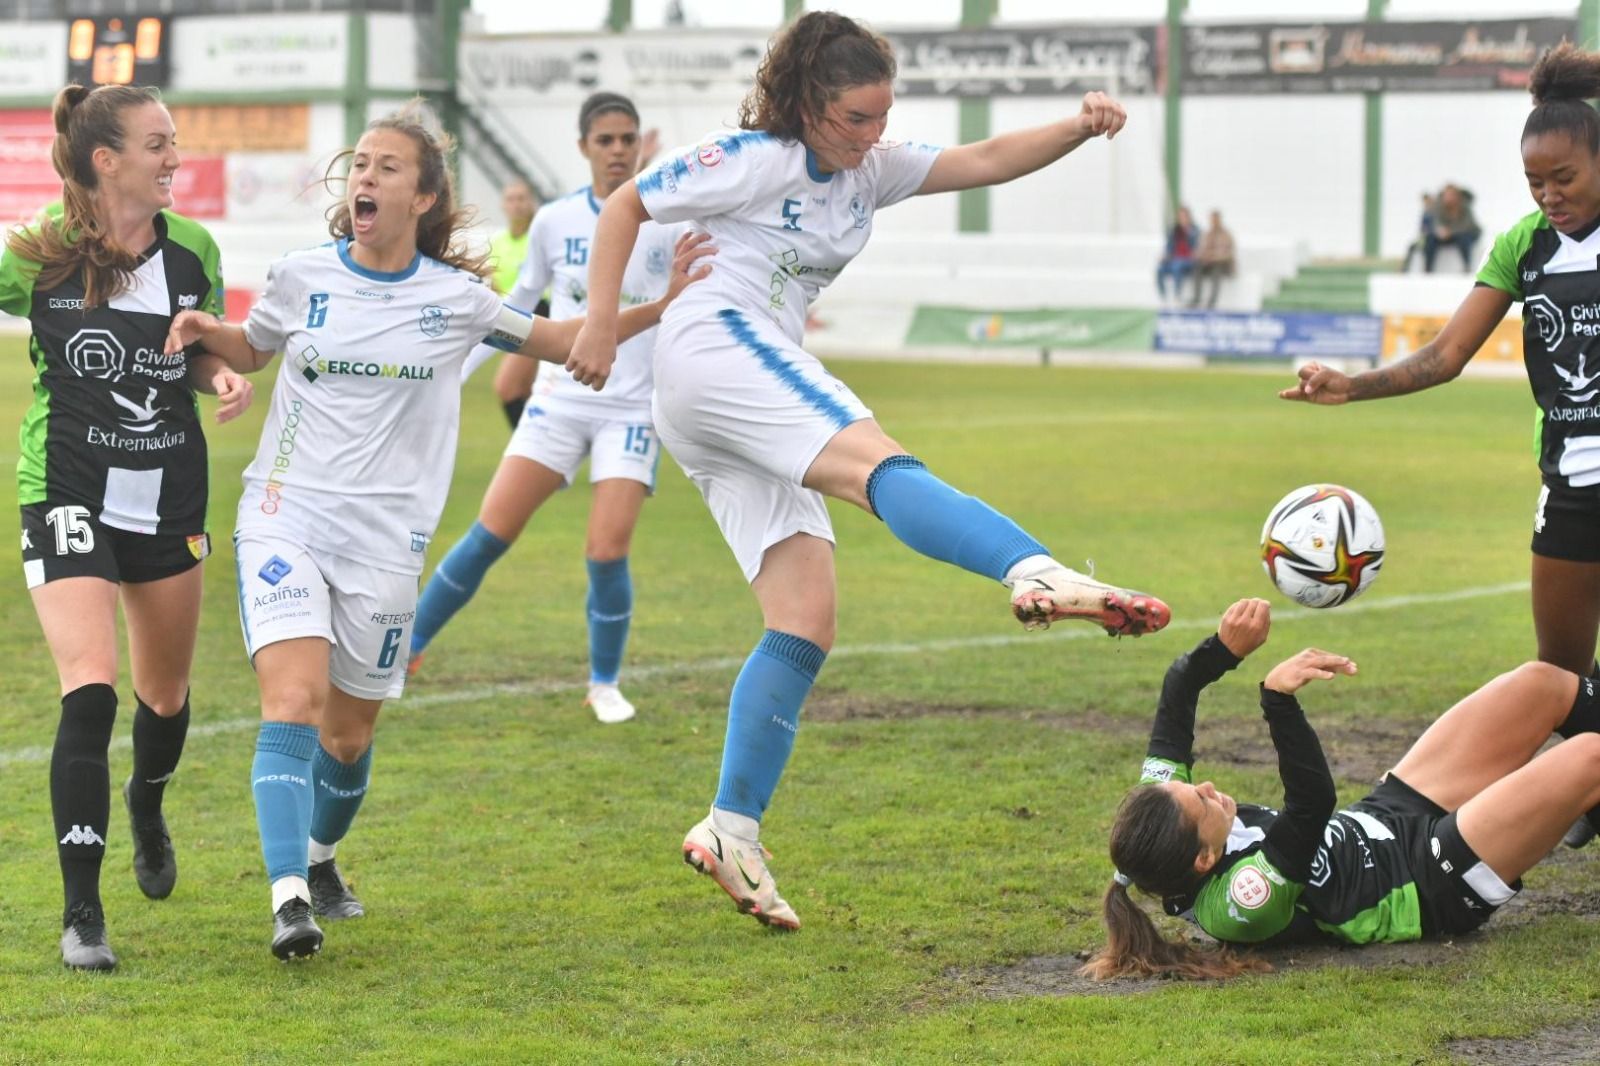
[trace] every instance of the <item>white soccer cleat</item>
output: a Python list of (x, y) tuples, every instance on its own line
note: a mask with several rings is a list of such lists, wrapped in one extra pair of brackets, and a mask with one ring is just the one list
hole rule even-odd
[(1046, 629), (1052, 622), (1067, 619), (1082, 619), (1101, 626), (1111, 636), (1138, 636), (1160, 630), (1170, 622), (1171, 612), (1167, 605), (1156, 597), (1115, 587), (1065, 567), (1060, 567), (1014, 581), (1011, 586), (1011, 601), (1014, 615), (1029, 629)]
[(777, 894), (775, 882), (766, 865), (768, 854), (759, 842), (738, 838), (716, 827), (710, 814), (687, 833), (682, 846), (684, 862), (699, 872), (710, 876), (735, 902), (739, 910), (754, 917), (763, 924), (785, 930), (799, 930), (800, 924), (797, 915), (785, 900)]
[(635, 716), (637, 710), (621, 693), (619, 687), (615, 684), (594, 683), (590, 686), (585, 702), (593, 711), (597, 719), (603, 724), (614, 724), (629, 720)]

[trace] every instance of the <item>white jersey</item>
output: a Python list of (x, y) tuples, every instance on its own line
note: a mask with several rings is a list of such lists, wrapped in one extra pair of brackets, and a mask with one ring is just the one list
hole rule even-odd
[(656, 223), (691, 221), (711, 234), (717, 251), (710, 276), (688, 287), (666, 311), (663, 321), (709, 317), (721, 309), (732, 308), (767, 317), (796, 343), (802, 340), (808, 305), (861, 250), (870, 234), (875, 210), (912, 196), (924, 181), (940, 149), (924, 145), (883, 141), (868, 152), (859, 168), (822, 174), (813, 155), (803, 143), (782, 141), (763, 131), (715, 135), (696, 146), (678, 150), (635, 181), (644, 206)]
[(347, 239), (289, 255), (270, 266), (267, 284), (243, 325), (247, 341), (258, 350), (284, 352), (257, 454), (244, 473), (238, 528), (291, 538), (310, 547), (390, 571), (419, 574), (448, 493), (457, 443), (462, 362), (475, 343), (494, 332), (502, 299), (477, 277), (418, 254), (407, 269), (390, 273), (369, 271), (350, 258)]
[[(589, 186), (541, 207), (532, 222), (528, 251), (507, 304), (530, 313), (547, 288), (550, 293), (550, 319), (561, 320), (587, 315), (588, 265), (595, 228), (602, 205)], [(651, 362), (656, 330), (652, 328), (618, 345), (616, 360), (602, 392), (576, 382), (563, 365), (542, 363), (530, 401), (549, 411), (562, 411), (569, 403), (580, 403), (585, 412), (601, 407), (617, 412), (643, 413), (649, 410), (652, 385)], [(684, 227), (667, 227), (648, 222), (642, 225), (622, 280), (621, 306), (625, 308), (657, 300), (667, 292), (675, 242)], [(474, 351), (468, 372), (493, 353), (490, 348)]]

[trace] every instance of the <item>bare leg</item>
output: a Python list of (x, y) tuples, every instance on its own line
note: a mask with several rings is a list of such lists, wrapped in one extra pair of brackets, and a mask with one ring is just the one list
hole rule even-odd
[(1595, 661), (1597, 632), (1600, 628), (1600, 564), (1574, 562), (1533, 555), (1532, 560), (1532, 603), (1539, 658), (1580, 675), (1589, 673)]
[(830, 650), (836, 634), (836, 582), (832, 543), (808, 534), (797, 534), (768, 548), (763, 557), (762, 567), (751, 586), (760, 604), (766, 628), (804, 638), (825, 651)]
[(865, 419), (851, 424), (836, 434), (814, 460), (803, 478), (803, 486), (873, 513), (866, 492), (868, 478), (881, 462), (890, 456), (907, 454), (900, 445), (887, 436), (875, 420)]
[(585, 557), (599, 563), (623, 558), (629, 554), (631, 539), (647, 495), (644, 483), (627, 478), (610, 478), (595, 483), (586, 536)]
[(89, 684), (115, 685), (117, 676), (116, 611), (118, 585), (104, 579), (92, 577), (74, 577), (52, 581), (31, 590), (31, 597), (58, 674), (63, 695)]
[(1514, 881), (1548, 854), (1575, 820), (1600, 802), (1600, 734), (1586, 733), (1570, 738), (1492, 785), (1461, 806), (1456, 820), (1463, 839), (1504, 882)]
[(1451, 707), (1424, 732), (1392, 770), (1401, 780), (1447, 810), (1455, 810), (1497, 782), (1525, 766), (1570, 711), (1576, 696), (1578, 677), (1546, 663), (1529, 663), (1495, 678)]
[(129, 654), (135, 693), (159, 716), (169, 717), (178, 713), (187, 699), (203, 590), (203, 567), (197, 565), (179, 574), (158, 581), (125, 584), (121, 593), (128, 628)]
[(518, 456), (506, 456), (502, 460), (486, 493), (479, 514), (479, 523), (508, 545), (518, 538), (533, 514), (556, 492), (564, 486), (565, 480), (561, 474), (537, 462)]

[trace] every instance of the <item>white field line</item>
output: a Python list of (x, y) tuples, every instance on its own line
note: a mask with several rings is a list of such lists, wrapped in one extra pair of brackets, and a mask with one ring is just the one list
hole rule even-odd
[[(848, 645), (835, 648), (828, 658), (907, 655), (1060, 640), (1107, 639), (1099, 631), (1087, 626), (1063, 626), (1044, 633), (1015, 632), (986, 636)], [(501, 697), (528, 697), (585, 690), (588, 684), (566, 680), (533, 680), (477, 686), (428, 693), (404, 699), (397, 707), (403, 711), (453, 705)], [(1360, 600), (1340, 608), (1340, 614), (1368, 613), (1471, 600), (1528, 591), (1527, 582), (1514, 582), (1445, 592)], [(746, 658), (732, 656), (632, 667), (626, 671), (630, 681), (737, 670)], [(260, 719), (252, 716), (204, 722), (191, 726), (188, 736), (194, 739), (255, 729)], [(49, 746), (34, 746), (0, 752), (0, 766), (47, 762), (52, 754)], [(1217, 619), (1206, 617), (1172, 622), (1168, 631), (1199, 631), (1213, 629)], [(1324, 616), (1324, 612), (1300, 608), (1275, 610), (1275, 620), (1281, 622)], [(131, 736), (113, 738), (111, 751), (131, 749)]]

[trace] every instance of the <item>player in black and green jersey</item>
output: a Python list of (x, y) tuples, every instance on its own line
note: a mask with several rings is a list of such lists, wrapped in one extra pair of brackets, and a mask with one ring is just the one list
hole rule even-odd
[[(1342, 656), (1308, 648), (1273, 668), (1261, 684), (1261, 705), (1277, 756), (1285, 796), (1277, 808), (1237, 802), (1208, 782), (1192, 784), (1194, 723), (1199, 694), (1265, 642), (1271, 622), (1265, 600), (1241, 600), (1227, 610), (1216, 633), (1174, 662), (1166, 674), (1140, 782), (1123, 802), (1111, 831), (1111, 854), (1118, 873), (1104, 900), (1109, 945), (1085, 968), (1094, 977), (1161, 974), (1216, 978), (1265, 967), (1260, 962), (1164, 941), (1127, 891), (1129, 884), (1162, 898), (1166, 913), (1187, 917), (1220, 943), (1251, 944), (1319, 936), (1354, 944), (1401, 941), (1472, 931), (1517, 892), (1521, 875), (1547, 854), (1573, 820), (1600, 803), (1600, 698), (1595, 681), (1544, 663), (1529, 663), (1490, 682), (1445, 712), (1365, 798), (1339, 809), (1329, 765), (1294, 693), (1311, 681), (1356, 673), (1355, 663)], [(1568, 739), (1541, 755), (1538, 750), (1554, 732)]]
[(61, 679), (61, 717), (51, 763), (51, 800), (66, 902), (61, 945), (64, 963), (78, 969), (109, 969), (117, 961), (106, 940), (98, 877), (109, 831), (110, 787), (107, 752), (117, 705), (117, 603), (123, 604), (136, 700), (133, 771), (122, 791), (133, 827), (135, 876), (147, 897), (163, 898), (173, 890), (176, 865), (161, 806), (165, 784), (177, 767), (189, 720), (188, 687), (201, 599), (200, 561), (207, 555), (207, 460), (194, 389), (219, 393), (222, 419), (244, 410), (252, 387), (212, 355), (163, 352), (172, 318), (184, 308), (222, 313), (223, 293), (217, 247), (202, 227), (172, 212), (171, 176), (179, 165), (172, 119), (152, 90), (121, 87), (88, 90), (74, 84), (55, 98), (53, 163), (64, 181), (62, 202), (8, 235), (0, 262), (0, 310), (30, 320), (34, 399), (22, 423), (18, 479), (24, 576)]
[[(1538, 408), (1536, 447), (1542, 480), (1533, 522), (1531, 592), (1539, 659), (1575, 672), (1600, 676), (1595, 650), (1600, 628), (1600, 264), (1600, 118), (1586, 101), (1600, 94), (1600, 55), (1563, 44), (1544, 55), (1529, 75), (1534, 104), (1522, 131), (1521, 156), (1536, 210), (1497, 238), (1471, 291), (1435, 339), (1404, 360), (1352, 376), (1312, 363), (1300, 369), (1298, 384), (1280, 393), (1281, 398), (1329, 405), (1410, 393), (1455, 379), (1516, 301), (1522, 303), (1524, 361)], [(1566, 842), (1579, 847), (1594, 836), (1586, 824), (1576, 824)]]

